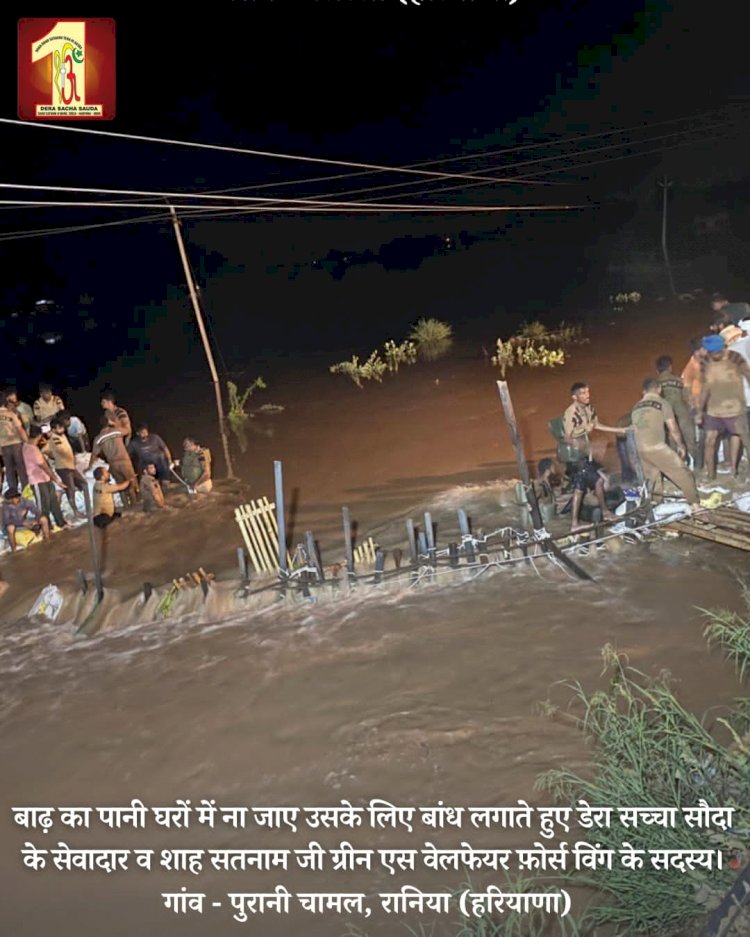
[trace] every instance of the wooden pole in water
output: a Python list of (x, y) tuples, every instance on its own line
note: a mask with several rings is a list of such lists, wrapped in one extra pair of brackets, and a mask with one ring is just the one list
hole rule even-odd
[(274, 461), (275, 493), (278, 533), (278, 560), (280, 573), (284, 576), (287, 574), (287, 556), (285, 522), (283, 494), (283, 486), (282, 465), (281, 461)]
[(512, 402), (506, 381), (496, 381), (498, 390), (506, 421), (508, 425), (521, 479), (525, 486), (530, 486), (530, 477), (523, 448), (523, 444), (518, 430), (517, 423)]
[(174, 207), (169, 204), (169, 208), (190, 295), (191, 301), (211, 374), (215, 394), (219, 428), (228, 477), (235, 478), (231, 458), (219, 378), (207, 333), (190, 266), (188, 260), (179, 221)]

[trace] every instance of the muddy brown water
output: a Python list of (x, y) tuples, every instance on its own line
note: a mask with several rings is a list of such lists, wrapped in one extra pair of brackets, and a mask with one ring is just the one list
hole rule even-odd
[[(570, 696), (556, 681), (579, 679), (588, 690), (602, 685), (600, 648), (610, 642), (648, 675), (670, 669), (682, 700), (697, 713), (727, 704), (740, 692), (730, 665), (706, 649), (698, 606), (740, 607), (735, 575), (747, 569), (744, 554), (680, 539), (638, 545), (583, 560), (598, 582), (585, 585), (546, 565), (487, 575), (473, 582), (437, 586), (245, 614), (232, 611), (211, 624), (192, 619), (109, 630), (87, 641), (75, 641), (64, 627), (5, 623), (0, 634), (0, 750), (2, 754), (0, 874), (4, 933), (69, 937), (248, 933), (337, 937), (347, 928), (343, 918), (297, 914), (235, 923), (224, 895), (230, 891), (265, 891), (282, 882), (292, 891), (392, 891), (407, 883), (430, 889), (459, 887), (461, 875), (420, 871), (398, 875), (300, 872), (229, 875), (133, 871), (128, 873), (34, 872), (22, 867), (18, 851), (27, 840), (44, 849), (57, 844), (154, 848), (302, 848), (311, 840), (410, 848), (454, 844), (515, 845), (513, 834), (446, 833), (385, 836), (358, 829), (327, 840), (308, 829), (293, 837), (221, 830), (121, 832), (52, 830), (27, 833), (10, 822), (11, 805), (118, 805), (137, 797), (150, 805), (171, 805), (178, 797), (236, 805), (329, 805), (383, 798), (397, 804), (495, 805), (544, 799), (532, 789), (539, 773), (560, 765), (586, 771), (588, 746), (574, 726), (540, 717), (534, 705), (551, 694), (563, 704)], [(314, 529), (330, 559), (340, 549), (339, 506), (349, 502), (362, 532), (438, 501), (437, 521), (482, 483), (512, 472), (512, 458), (500, 420), (493, 372), (479, 360), (468, 358), (410, 372), (365, 392), (310, 369), (280, 376), (272, 397), (288, 405), (272, 437), (254, 436), (241, 470), (254, 496), (272, 495), (270, 462), (282, 458), (294, 530)], [(512, 384), (522, 427), (535, 458), (549, 448), (543, 423), (561, 410), (569, 383), (585, 368), (604, 419), (615, 419), (638, 396), (637, 384), (656, 353), (680, 350), (667, 322), (643, 348), (644, 331), (632, 335), (629, 364), (605, 364), (614, 341), (604, 327), (563, 371), (519, 374)], [(124, 522), (110, 585), (133, 591), (147, 571), (167, 579), (196, 567), (229, 568), (238, 539), (230, 521), (230, 497), (217, 513), (203, 507), (181, 542), (179, 512), (169, 522), (169, 539), (142, 522)], [(64, 553), (47, 545), (42, 577), (29, 552), (2, 563), (6, 579), (14, 579), (4, 607), (15, 609), (54, 573), (71, 578), (81, 556)], [(201, 916), (179, 918), (164, 909), (159, 893), (184, 887), (224, 903)], [(373, 934), (403, 933), (400, 923), (378, 917), (355, 922)]]

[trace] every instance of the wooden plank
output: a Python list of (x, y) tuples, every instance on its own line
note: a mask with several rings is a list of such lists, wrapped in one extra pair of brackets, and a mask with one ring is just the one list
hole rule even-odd
[(271, 572), (279, 569), (276, 557), (276, 547), (266, 512), (258, 509), (260, 502), (252, 502), (253, 513), (251, 513), (250, 522), (254, 531), (259, 544), (267, 572)]
[(263, 569), (258, 558), (247, 526), (244, 506), (240, 506), (235, 511), (235, 517), (246, 545), (250, 558), (257, 573), (263, 572)]
[(695, 537), (750, 552), (750, 538), (745, 539), (718, 529), (710, 529), (706, 527), (694, 525), (690, 525), (683, 522), (674, 522), (669, 525), (665, 525), (665, 529), (675, 530), (676, 532), (694, 536)]

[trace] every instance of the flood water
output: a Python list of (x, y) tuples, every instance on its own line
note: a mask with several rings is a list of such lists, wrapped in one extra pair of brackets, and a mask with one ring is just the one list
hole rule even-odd
[[(138, 848), (298, 848), (332, 839), (307, 829), (294, 836), (231, 830), (112, 832), (104, 828), (25, 832), (10, 821), (10, 806), (126, 805), (133, 797), (155, 807), (214, 797), (219, 805), (362, 805), (377, 797), (398, 804), (502, 805), (543, 800), (532, 788), (537, 775), (557, 765), (585, 771), (590, 757), (584, 737), (570, 722), (545, 719), (534, 706), (549, 695), (563, 707), (571, 696), (559, 680), (578, 680), (589, 690), (603, 686), (601, 648), (610, 642), (647, 675), (671, 670), (681, 699), (696, 712), (728, 704), (739, 691), (731, 666), (705, 647), (699, 607), (740, 605), (735, 575), (746, 565), (743, 554), (697, 542), (660, 540), (581, 560), (597, 580), (585, 584), (548, 565), (490, 573), (478, 579), (290, 607), (271, 606), (254, 614), (231, 611), (211, 622), (188, 619), (108, 630), (88, 640), (74, 640), (65, 627), (3, 624), (0, 639), (0, 750), (2, 754), (0, 875), (5, 933), (66, 937), (250, 933), (337, 937), (345, 932), (346, 918), (313, 915), (267, 916), (241, 924), (232, 920), (224, 892), (267, 891), (282, 883), (292, 891), (394, 891), (406, 883), (433, 890), (459, 887), (456, 875), (441, 873), (319, 873), (307, 871), (229, 875), (131, 871), (126, 873), (35, 871), (23, 868), (18, 852), (26, 840), (48, 850), (61, 841), (74, 845)], [(362, 533), (435, 504), (437, 525), (482, 483), (513, 473), (512, 453), (500, 418), (493, 370), (476, 356), (410, 371), (362, 391), (321, 369), (278, 368), (266, 398), (285, 405), (271, 437), (253, 434), (239, 466), (255, 497), (273, 496), (271, 462), (282, 459), (293, 536), (312, 528), (329, 563), (342, 553), (339, 507), (348, 503)], [(156, 542), (126, 528), (110, 585), (145, 568), (161, 571), (165, 580), (200, 564), (218, 571), (231, 565), (239, 537), (230, 514), (202, 537), (170, 523), (170, 539)], [(665, 327), (644, 350), (634, 334), (627, 365), (604, 363), (614, 341), (604, 327), (581, 358), (604, 420), (614, 420), (639, 396), (637, 387), (654, 354), (680, 349)], [(518, 374), (512, 389), (529, 453), (538, 458), (550, 448), (543, 424), (562, 409), (579, 368), (575, 360), (559, 372)], [(153, 427), (174, 446), (191, 425), (210, 440), (210, 410), (183, 406), (193, 390), (167, 388), (151, 409)], [(458, 844), (469, 832), (390, 836), (361, 829), (334, 836), (360, 847)], [(224, 904), (202, 916), (178, 917), (164, 909), (160, 894), (184, 887)], [(55, 549), (54, 543), (36, 548), (65, 580), (81, 561)], [(376, 917), (356, 923), (372, 934), (402, 933), (401, 924)], [(499, 847), (513, 844), (512, 837), (471, 833), (472, 842)], [(30, 575), (30, 554), (3, 571)], [(494, 518), (473, 517), (475, 526), (493, 527)]]

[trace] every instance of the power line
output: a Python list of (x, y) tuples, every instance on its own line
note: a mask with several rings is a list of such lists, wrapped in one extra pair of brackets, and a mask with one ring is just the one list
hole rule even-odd
[[(168, 216), (143, 215), (134, 218), (90, 224), (62, 227), (58, 226), (34, 230), (24, 230), (0, 234), (0, 240), (18, 240), (30, 237), (46, 236), (52, 234), (75, 233), (81, 231), (110, 227), (167, 220)], [(537, 175), (564, 172), (574, 169), (620, 161), (625, 159), (642, 158), (690, 145), (700, 145), (706, 140), (688, 140), (671, 146), (659, 147), (645, 151), (578, 163), (570, 166), (541, 170)], [(260, 213), (262, 209), (255, 208), (234, 210), (220, 209), (215, 210), (199, 207), (192, 208), (183, 206), (182, 217), (207, 220)], [(457, 189), (469, 188), (484, 185), (483, 181), (476, 181), (464, 185), (430, 190), (436, 194)], [(240, 187), (227, 191), (239, 191), (265, 188), (274, 184), (265, 184), (253, 187)], [(27, 203), (25, 207), (49, 207), (48, 203), (35, 202)], [(150, 208), (149, 203), (139, 202), (135, 207)], [(608, 131), (603, 133), (589, 136), (601, 136), (613, 134), (618, 131)], [(326, 176), (318, 179), (325, 180), (340, 178), (335, 176)], [(344, 176), (366, 175), (370, 173), (351, 173)], [(696, 115), (696, 118), (715, 113), (711, 111), (701, 115)], [(439, 210), (438, 206), (428, 206), (430, 210)], [(674, 122), (686, 120), (690, 118), (677, 118)], [(587, 151), (583, 150), (573, 156), (582, 155)], [(126, 207), (116, 202), (113, 207)], [(17, 202), (7, 207), (19, 207)], [(721, 139), (730, 136), (729, 134), (722, 134)], [(541, 210), (545, 210), (545, 206), (536, 206)], [(527, 210), (533, 210), (534, 206), (529, 206)], [(660, 123), (667, 124), (673, 121), (665, 121)], [(465, 157), (456, 157), (450, 159), (462, 159)], [(475, 208), (466, 206), (473, 212)], [(296, 180), (288, 180), (287, 182), (296, 182)], [(56, 201), (54, 205), (62, 204)], [(570, 206), (574, 208), (583, 206)], [(303, 181), (315, 181), (311, 179)]]
[[(351, 201), (337, 201), (308, 198), (297, 199), (291, 198), (278, 200), (261, 198), (252, 196), (227, 196), (193, 193), (189, 195), (179, 192), (157, 192), (145, 190), (136, 190), (32, 184), (0, 183), (0, 189), (7, 189), (29, 191), (56, 192), (109, 195), (140, 196), (171, 200), (189, 198), (193, 199), (215, 201), (227, 201), (256, 204), (260, 207), (272, 206), (278, 202), (282, 204), (325, 207), (329, 208), (350, 207), (358, 207), (358, 203)], [(423, 206), (406, 204), (398, 204), (392, 207), (404, 209), (418, 208)], [(367, 207), (381, 207), (390, 208), (391, 205), (382, 206), (370, 200)], [(139, 203), (146, 207), (151, 203)], [(158, 205), (152, 207), (164, 207)]]
[[(464, 154), (407, 164), (407, 168), (412, 169), (461, 161), (481, 159), (504, 154), (552, 146), (566, 145), (584, 140), (635, 132), (702, 118), (722, 113), (727, 107), (723, 107), (693, 115), (613, 130), (596, 132), (565, 138), (526, 144), (469, 154)], [(246, 191), (259, 191), (274, 187), (304, 185), (313, 183), (352, 179), (352, 178), (377, 174), (386, 170), (366, 170), (338, 174), (287, 180), (211, 190), (213, 194), (219, 194)], [(523, 178), (517, 181), (532, 182), (537, 183), (536, 179)]]
[[(295, 205), (289, 206), (275, 205), (261, 206), (251, 210), (257, 213), (290, 212), (312, 212), (342, 214), (349, 212), (356, 213), (381, 213), (385, 210), (394, 213), (463, 213), (572, 210), (590, 207), (586, 205), (522, 205), (500, 206), (444, 206), (440, 205), (414, 206), (396, 206), (348, 205), (343, 202), (341, 207), (324, 205), (304, 206)], [(138, 202), (74, 201), (28, 201), (2, 199), (0, 205), (36, 205), (46, 207), (143, 208), (151, 207), (163, 211), (163, 206), (155, 205), (151, 206)], [(238, 209), (234, 206), (212, 206), (209, 211), (237, 213)], [(201, 213), (206, 210), (204, 206), (187, 205), (176, 207), (198, 209)]]
[[(386, 172), (392, 172), (441, 178), (464, 178), (463, 174), (443, 173), (421, 169), (412, 169), (408, 167), (388, 167), (383, 165), (275, 152), (173, 139), (98, 130), (88, 127), (76, 127), (0, 118), (0, 123), (30, 128), (94, 135), (110, 138), (180, 146), (268, 158), (348, 167)], [(506, 180), (489, 178), (485, 181), (502, 182)]]

